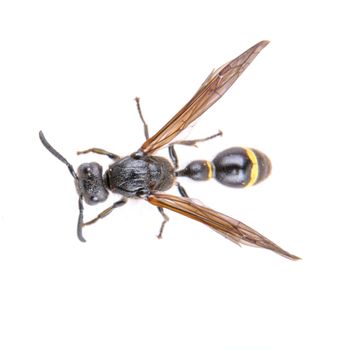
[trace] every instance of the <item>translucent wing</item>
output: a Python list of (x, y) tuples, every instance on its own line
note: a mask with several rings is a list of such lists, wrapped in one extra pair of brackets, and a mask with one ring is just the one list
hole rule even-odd
[(208, 226), (222, 235), (226, 238), (239, 245), (242, 244), (269, 249), (286, 258), (293, 260), (298, 260), (300, 258), (287, 252), (271, 241), (251, 228), (241, 222), (207, 207), (196, 203), (188, 198), (179, 197), (162, 193), (157, 193), (149, 196), (147, 199), (153, 205), (171, 210), (178, 213), (200, 222)]
[(150, 138), (141, 146), (141, 150), (146, 153), (152, 153), (163, 147), (172, 141), (176, 136), (214, 104), (217, 100), (221, 98), (259, 53), (269, 42), (267, 41), (261, 41), (233, 60), (225, 64), (221, 67), (210, 74), (190, 101), (165, 125), (154, 135)]

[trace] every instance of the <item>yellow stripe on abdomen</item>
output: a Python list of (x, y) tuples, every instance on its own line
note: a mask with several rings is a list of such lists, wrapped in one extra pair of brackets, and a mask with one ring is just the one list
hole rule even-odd
[(213, 176), (213, 166), (211, 162), (210, 161), (206, 161), (206, 163), (208, 170), (208, 180), (210, 180)]
[(247, 183), (246, 187), (254, 185), (257, 181), (259, 173), (259, 167), (258, 160), (254, 151), (248, 148), (245, 148), (246, 153), (252, 164), (251, 169), (249, 182)]

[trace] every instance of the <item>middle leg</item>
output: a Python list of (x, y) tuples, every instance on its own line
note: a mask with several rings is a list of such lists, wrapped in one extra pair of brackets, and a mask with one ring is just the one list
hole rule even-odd
[[(189, 140), (176, 141), (170, 144), (169, 144), (168, 148), (169, 156), (173, 164), (175, 170), (179, 169), (178, 168), (178, 158), (174, 145), (177, 144), (189, 146), (196, 146), (197, 143), (206, 141), (222, 135), (222, 131), (219, 130), (219, 132), (215, 134), (208, 137), (199, 139)], [(177, 182), (176, 185), (181, 196), (189, 198), (188, 194), (184, 188), (181, 184)]]

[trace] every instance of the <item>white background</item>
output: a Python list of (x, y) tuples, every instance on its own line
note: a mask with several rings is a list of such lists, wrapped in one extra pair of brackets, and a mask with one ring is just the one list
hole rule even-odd
[[(2, 1), (0, 8), (1, 211), (0, 217), (0, 349), (250, 349), (349, 349), (349, 150), (349, 21), (346, 1), (138, 1)], [(159, 129), (194, 93), (212, 69), (237, 56), (263, 38), (272, 40), (232, 88), (185, 136), (190, 138), (207, 136), (222, 128), (224, 137), (190, 149), (177, 148), (182, 165), (194, 158), (210, 158), (226, 147), (235, 145), (256, 147), (269, 155), (273, 162), (273, 174), (264, 184), (245, 190), (227, 189), (213, 181), (208, 183), (182, 182), (191, 196), (252, 226), (289, 251), (302, 257), (298, 262), (289, 261), (269, 251), (247, 247), (240, 248), (200, 224), (170, 213), (163, 240), (155, 239), (162, 218), (155, 208), (142, 201), (133, 201), (101, 222), (85, 230), (86, 245), (76, 239), (77, 199), (72, 179), (64, 165), (47, 152), (39, 142), (38, 131), (42, 129), (51, 143), (75, 166), (86, 160), (97, 160), (106, 167), (109, 160), (93, 155), (78, 158), (75, 151), (98, 146), (125, 155), (138, 149), (144, 139), (133, 98), (140, 95), (144, 114), (152, 133)], [(106, 205), (86, 209), (86, 218), (92, 217)]]

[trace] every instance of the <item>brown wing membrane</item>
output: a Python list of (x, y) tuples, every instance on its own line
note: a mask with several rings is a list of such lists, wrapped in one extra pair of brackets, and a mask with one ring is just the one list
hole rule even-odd
[(176, 136), (201, 115), (217, 101), (221, 98), (259, 53), (269, 42), (267, 41), (261, 41), (233, 60), (225, 64), (221, 67), (211, 73), (201, 86), (197, 92), (187, 104), (164, 126), (154, 135), (150, 138), (141, 146), (141, 150), (146, 153), (153, 153), (172, 141)]
[(153, 205), (171, 210), (178, 213), (200, 222), (208, 226), (238, 245), (243, 244), (259, 247), (271, 250), (284, 257), (293, 260), (298, 260), (300, 258), (287, 252), (265, 237), (243, 223), (232, 218), (209, 208), (198, 204), (189, 199), (161, 193), (155, 193), (157, 194), (150, 195), (147, 200)]

